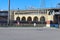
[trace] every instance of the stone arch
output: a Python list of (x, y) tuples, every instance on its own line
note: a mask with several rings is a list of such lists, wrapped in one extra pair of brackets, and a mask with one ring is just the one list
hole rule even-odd
[(20, 21), (20, 18), (19, 15), (16, 19), (16, 21)]
[(45, 17), (43, 16), (41, 16), (40, 21), (42, 23), (46, 22), (45, 21)]
[(29, 16), (27, 19), (27, 21), (32, 21), (32, 17)]
[(26, 21), (26, 17), (22, 17), (22, 20), (20, 21)]
[(38, 21), (38, 17), (36, 15), (33, 19), (33, 21), (36, 21), (34, 22)]

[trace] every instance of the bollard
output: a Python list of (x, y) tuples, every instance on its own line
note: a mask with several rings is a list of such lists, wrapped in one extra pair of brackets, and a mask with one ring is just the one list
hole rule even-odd
[(50, 21), (47, 21), (46, 23), (46, 27), (49, 27), (50, 29)]
[(36, 23), (34, 23), (34, 27), (36, 27)]

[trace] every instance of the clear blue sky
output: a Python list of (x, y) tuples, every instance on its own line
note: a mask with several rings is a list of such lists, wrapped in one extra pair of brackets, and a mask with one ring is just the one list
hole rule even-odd
[[(17, 9), (18, 8), (22, 9), (26, 9), (31, 6), (35, 8), (40, 8), (41, 6), (40, 5), (42, 4), (41, 0), (11, 0), (11, 9)], [(60, 2), (60, 0), (45, 0), (45, 4), (44, 4), (46, 8), (49, 8), (54, 7), (55, 8), (58, 2), (59, 4)], [(8, 8), (8, 0), (0, 0), (0, 9), (7, 10)]]

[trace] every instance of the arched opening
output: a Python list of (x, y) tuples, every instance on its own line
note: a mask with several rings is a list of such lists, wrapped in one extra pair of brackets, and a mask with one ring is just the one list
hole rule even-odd
[(31, 22), (32, 20), (31, 16), (30, 18), (29, 16), (27, 19), (28, 22)]
[(45, 23), (45, 17), (43, 15), (40, 19), (40, 21), (41, 23)]
[(38, 20), (38, 17), (36, 15), (33, 20), (35, 22), (39, 21)]
[(26, 18), (24, 17), (23, 16), (21, 21), (24, 21), (22, 22), (26, 21)]
[(20, 21), (20, 17), (18, 17), (17, 16), (16, 21)]

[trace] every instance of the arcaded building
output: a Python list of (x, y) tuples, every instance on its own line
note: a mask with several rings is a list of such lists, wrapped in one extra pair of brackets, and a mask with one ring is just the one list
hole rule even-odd
[(34, 22), (38, 23), (36, 22), (40, 22), (45, 23), (45, 21), (48, 27), (50, 23), (55, 23), (56, 24), (60, 23), (60, 9), (58, 8), (51, 8), (53, 9), (49, 9), (39, 10), (41, 9), (37, 10), (38, 9), (34, 10), (18, 10), (14, 11), (14, 20), (23, 21)]
[[(26, 23), (24, 22), (29, 23), (34, 23), (41, 24), (41, 23), (45, 24), (43, 23), (47, 24), (48, 27), (50, 23), (60, 24), (60, 9), (58, 8), (54, 8), (50, 9), (42, 9), (44, 10), (39, 9), (29, 10), (11, 10), (10, 13), (10, 20), (13, 21), (11, 20), (16, 21), (20, 23)], [(1, 11), (0, 10), (0, 12), (1, 12)], [(8, 12), (8, 11), (7, 10), (7, 12)], [(8, 19), (7, 18), (7, 20), (8, 20)]]
[(50, 11), (44, 10), (40, 11), (42, 10), (21, 10), (19, 11), (15, 11), (14, 14), (14, 20), (18, 20), (19, 19), (21, 21), (38, 21), (36, 22), (43, 21), (48, 21), (52, 20), (53, 22), (53, 15), (48, 15), (48, 12)]

